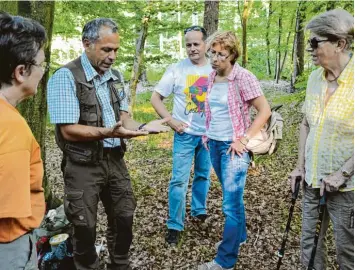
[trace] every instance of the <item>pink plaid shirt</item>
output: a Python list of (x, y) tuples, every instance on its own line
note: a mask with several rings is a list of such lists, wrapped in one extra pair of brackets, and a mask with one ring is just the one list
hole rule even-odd
[[(232, 122), (233, 132), (233, 140), (238, 139), (244, 136), (246, 130), (250, 125), (250, 118), (249, 113), (250, 103), (246, 101), (248, 101), (263, 95), (259, 82), (255, 76), (249, 71), (243, 68), (236, 62), (232, 71), (227, 77), (228, 81), (228, 108), (230, 117)], [(213, 85), (214, 80), (216, 75), (216, 71), (213, 71), (209, 76), (208, 80), (208, 84), (207, 95), (205, 102), (206, 124), (206, 130), (208, 130), (211, 119), (211, 112), (209, 104), (209, 95)], [(239, 92), (243, 103), (244, 114), (246, 119), (247, 127), (244, 127), (243, 117), (241, 113), (238, 99), (236, 85), (238, 85)], [(208, 140), (207, 136), (203, 136), (203, 142), (206, 142)]]

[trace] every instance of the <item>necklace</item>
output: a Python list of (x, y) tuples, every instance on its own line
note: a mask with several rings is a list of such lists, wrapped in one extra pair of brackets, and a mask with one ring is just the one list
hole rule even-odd
[(330, 83), (336, 81), (339, 77), (341, 73), (335, 78), (336, 79), (330, 80), (326, 79), (328, 83), (329, 82)]
[(338, 76), (331, 80), (326, 79), (328, 83), (329, 82), (330, 83), (336, 81), (340, 76), (344, 70), (347, 66), (351, 59), (352, 59), (350, 55), (350, 58), (339, 74)]

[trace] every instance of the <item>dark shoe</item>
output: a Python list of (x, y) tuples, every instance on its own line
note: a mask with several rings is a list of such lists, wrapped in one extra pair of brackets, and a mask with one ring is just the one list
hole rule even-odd
[(195, 218), (202, 222), (203, 222), (207, 219), (208, 215), (206, 214), (200, 214), (196, 216), (195, 217)]
[(168, 229), (168, 232), (166, 236), (166, 242), (171, 245), (176, 245), (178, 244), (180, 232), (176, 230), (172, 229)]

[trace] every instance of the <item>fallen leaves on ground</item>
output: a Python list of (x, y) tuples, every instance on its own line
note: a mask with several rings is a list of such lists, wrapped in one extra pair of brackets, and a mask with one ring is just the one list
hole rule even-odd
[[(170, 247), (165, 243), (166, 223), (168, 212), (168, 186), (171, 175), (172, 158), (171, 153), (172, 136), (163, 136), (161, 143), (152, 146), (147, 140), (131, 140), (125, 157), (130, 173), (137, 201), (134, 223), (134, 238), (131, 248), (131, 255), (132, 267), (139, 270), (150, 269), (154, 270), (163, 269), (197, 269), (198, 264), (212, 260), (216, 253), (214, 245), (221, 239), (223, 229), (224, 219), (221, 208), (222, 196), (221, 188), (215, 173), (211, 177), (211, 186), (208, 198), (208, 212), (209, 216), (204, 223), (197, 222), (190, 215), (191, 186), (188, 188), (185, 227), (177, 247)], [(284, 137), (276, 153), (271, 156), (257, 157), (256, 168), (251, 168), (248, 175), (244, 198), (246, 211), (248, 236), (247, 243), (240, 248), (238, 261), (234, 269), (241, 269), (252, 270), (256, 269), (265, 270), (276, 269), (278, 257), (276, 253), (280, 246), (287, 219), (291, 196), (289, 186), (286, 180), (288, 174), (294, 167), (297, 156), (298, 134), (298, 126), (301, 120), (300, 104), (291, 103), (280, 109), (284, 119)], [(302, 269), (299, 260), (299, 248), (301, 221), (301, 194), (297, 201), (283, 261), (281, 269), (293, 270)], [(63, 182), (60, 170), (61, 154), (54, 142), (53, 130), (49, 130), (47, 138), (47, 165), (46, 170), (54, 192), (59, 197), (63, 197)], [(101, 203), (98, 210), (97, 243), (103, 242), (106, 248), (106, 217)], [(330, 232), (328, 241), (330, 245), (328, 260), (331, 269), (336, 269), (333, 239)], [(287, 95), (270, 82), (265, 90), (268, 96)], [(101, 266), (104, 270), (104, 261), (107, 256), (107, 249), (101, 252)]]

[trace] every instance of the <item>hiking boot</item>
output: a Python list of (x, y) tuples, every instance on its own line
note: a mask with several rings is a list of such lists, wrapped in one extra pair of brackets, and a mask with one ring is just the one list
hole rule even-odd
[(204, 222), (208, 217), (208, 215), (206, 214), (198, 214), (200, 215), (196, 215), (195, 218), (199, 220), (200, 222)]
[[(217, 251), (219, 247), (222, 242), (222, 240), (218, 242), (215, 244), (215, 248)], [(240, 247), (245, 244), (246, 244), (246, 240), (242, 241), (244, 242), (240, 242), (239, 248)]]
[(166, 239), (166, 242), (171, 245), (177, 245), (179, 240), (180, 231), (172, 229), (168, 229), (168, 232), (165, 239)]
[(233, 270), (234, 268), (235, 267), (229, 268), (224, 268), (217, 263), (213, 260), (214, 261), (208, 262), (198, 266), (198, 270)]

